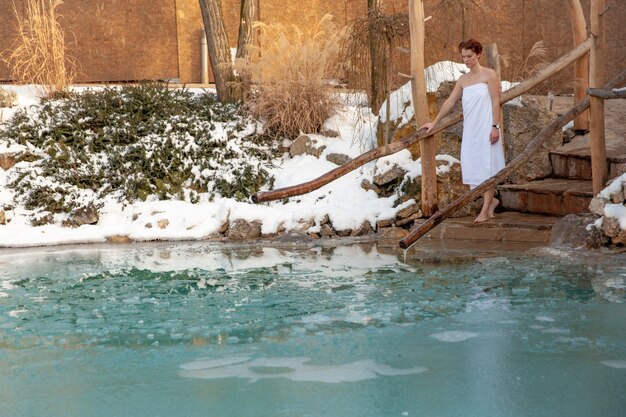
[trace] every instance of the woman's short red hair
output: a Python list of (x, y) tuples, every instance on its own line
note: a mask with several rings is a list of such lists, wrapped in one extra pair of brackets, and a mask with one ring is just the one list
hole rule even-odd
[(468, 40), (460, 43), (459, 46), (459, 52), (462, 52), (462, 50), (471, 50), (477, 54), (481, 54), (483, 49), (482, 44), (478, 41), (474, 39), (470, 39)]

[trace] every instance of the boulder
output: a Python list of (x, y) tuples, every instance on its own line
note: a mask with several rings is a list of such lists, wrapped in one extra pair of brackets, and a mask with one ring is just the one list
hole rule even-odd
[(6, 217), (5, 212), (4, 210), (0, 210), (0, 225), (5, 225), (6, 223)]
[(410, 233), (408, 231), (400, 227), (385, 227), (377, 229), (377, 234), (380, 239), (391, 239), (398, 240), (402, 239)]
[(325, 237), (331, 237), (335, 235), (335, 231), (334, 230), (330, 224), (322, 224), (320, 227), (320, 236)]
[[(441, 210), (464, 194), (469, 191), (469, 186), (462, 183), (461, 168), (459, 164), (453, 164), (450, 168), (449, 172), (439, 175), (437, 179), (437, 188), (438, 206)], [(472, 203), (468, 204), (451, 214), (451, 217), (463, 217), (476, 215), (480, 210), (482, 203), (482, 199), (478, 199)]]
[(421, 217), (421, 213), (420, 206), (417, 204), (412, 204), (400, 210), (396, 213), (396, 218), (401, 220), (409, 217), (419, 212)]
[(619, 223), (618, 219), (612, 217), (604, 216), (601, 229), (605, 235), (611, 238), (618, 236), (622, 230)]
[(550, 241), (550, 245), (564, 245), (576, 247), (587, 246), (590, 236), (590, 231), (587, 230), (587, 226), (595, 222), (598, 217), (592, 214), (569, 214), (557, 221), (552, 228), (551, 232)]
[(362, 188), (367, 191), (371, 190), (380, 195), (381, 193), (380, 189), (376, 185), (372, 184), (369, 180), (365, 179), (361, 181), (361, 188)]
[[(536, 100), (524, 97), (521, 106), (516, 104), (505, 104), (503, 113), (504, 117), (504, 140), (505, 156), (507, 164), (524, 152), (530, 142), (556, 115), (549, 111)], [(529, 161), (509, 176), (509, 183), (520, 184), (548, 177), (552, 174), (552, 165), (550, 159), (549, 152), (562, 145), (563, 137), (561, 132), (557, 132), (550, 137), (533, 156)]]
[(306, 135), (302, 135), (294, 140), (289, 149), (290, 155), (293, 157), (305, 154), (314, 156), (318, 158), (326, 147), (325, 146), (317, 147), (317, 141), (313, 139)]
[(260, 221), (247, 222), (246, 220), (238, 219), (230, 223), (227, 233), (227, 238), (234, 240), (238, 240), (255, 239), (261, 237), (261, 227), (262, 225)]
[(160, 229), (164, 229), (168, 227), (169, 225), (169, 220), (167, 219), (162, 219), (157, 222), (157, 224)]
[(106, 237), (106, 239), (107, 243), (122, 244), (126, 243), (130, 243), (132, 241), (129, 236), (125, 235), (112, 235), (114, 236), (110, 236)]

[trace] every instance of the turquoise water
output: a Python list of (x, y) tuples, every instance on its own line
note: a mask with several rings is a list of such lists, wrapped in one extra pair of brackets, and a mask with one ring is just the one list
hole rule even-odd
[(372, 245), (362, 246), (292, 248), (221, 247), (204, 244), (166, 244), (141, 246), (64, 248), (0, 252), (0, 416), (270, 416), (626, 416), (626, 256), (594, 256), (550, 250), (488, 251), (419, 247), (406, 256)]

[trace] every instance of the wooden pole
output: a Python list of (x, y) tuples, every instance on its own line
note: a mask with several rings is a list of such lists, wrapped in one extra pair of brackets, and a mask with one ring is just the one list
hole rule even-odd
[[(423, 0), (409, 0), (409, 21), (411, 44), (411, 71), (412, 103), (414, 110), (417, 129), (429, 120), (429, 114), (424, 71), (425, 67), (424, 60), (425, 33)], [(422, 212), (428, 217), (437, 211), (437, 187), (436, 164), (436, 142), (433, 135), (420, 142), (421, 165), (422, 171), (421, 182)]]
[[(461, 196), (444, 209), (436, 213), (414, 230), (407, 236), (399, 242), (399, 246), (404, 249), (407, 249), (436, 226), (460, 208), (472, 201), (489, 189), (495, 187), (498, 183), (502, 182), (513, 172), (529, 160), (532, 156), (541, 146), (549, 138), (560, 129), (583, 112), (589, 107), (591, 98), (587, 97), (560, 117), (554, 119), (537, 135), (533, 139), (522, 153), (494, 176), (481, 184), (477, 187)], [(620, 85), (626, 81), (626, 70), (608, 83), (605, 87), (607, 89), (613, 88)]]
[[(604, 110), (604, 99), (597, 97), (590, 97), (590, 121), (591, 155), (593, 192), (596, 196), (604, 187), (608, 178), (608, 170), (606, 160), (605, 135)], [(591, 0), (591, 11), (590, 15), (592, 39), (593, 39), (590, 55), (590, 88), (602, 88), (604, 83), (605, 73), (605, 23), (604, 14), (606, 11), (606, 0)]]
[[(589, 54), (585, 54), (574, 63), (574, 103), (578, 103), (586, 98), (586, 90), (589, 86)], [(588, 36), (586, 22), (580, 0), (570, 0), (568, 1), (572, 26), (574, 42), (575, 46), (583, 42)], [(574, 120), (574, 130), (578, 132), (585, 132), (589, 130), (589, 112), (585, 111)]]
[[(359, 156), (315, 179), (304, 183), (270, 191), (254, 193), (251, 198), (255, 203), (280, 199), (307, 193), (319, 188), (350, 172), (366, 163), (384, 156), (393, 154), (423, 139), (438, 133), (462, 120), (462, 112), (457, 111), (442, 119), (438, 126), (426, 134), (424, 130), (419, 131), (383, 147), (376, 148)], [(591, 44), (591, 38), (586, 41), (552, 63), (530, 78), (501, 94), (501, 103), (505, 103), (525, 93), (564, 68), (589, 51)]]

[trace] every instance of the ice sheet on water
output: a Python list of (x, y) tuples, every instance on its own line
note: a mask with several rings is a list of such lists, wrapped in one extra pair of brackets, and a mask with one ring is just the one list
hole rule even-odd
[(395, 376), (415, 374), (425, 372), (428, 368), (416, 367), (401, 369), (378, 363), (371, 359), (336, 365), (309, 365), (310, 359), (305, 357), (289, 357), (259, 358), (253, 359), (243, 356), (230, 357), (212, 360), (199, 360), (181, 365), (180, 376), (187, 378), (214, 379), (219, 379), (232, 377), (250, 379), (253, 383), (260, 379), (283, 378), (299, 382), (314, 382), (331, 383), (354, 382), (386, 376)]
[(467, 340), (474, 337), (476, 337), (479, 335), (477, 333), (462, 331), (445, 331), (436, 333), (429, 336), (444, 342), (459, 342)]
[(626, 360), (607, 360), (605, 361), (601, 361), (602, 364), (606, 366), (618, 369), (626, 369)]

